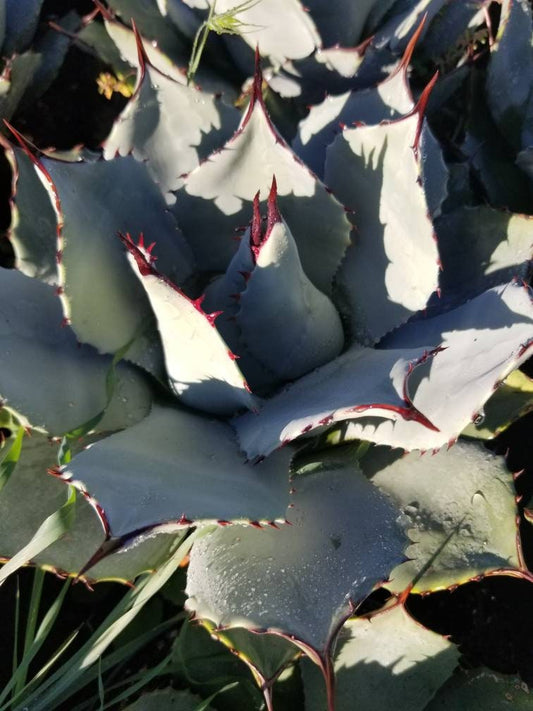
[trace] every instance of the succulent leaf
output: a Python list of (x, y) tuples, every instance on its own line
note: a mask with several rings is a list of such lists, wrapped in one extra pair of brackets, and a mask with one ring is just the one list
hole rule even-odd
[(320, 178), (324, 180), (324, 168), (326, 157), (326, 149), (343, 125), (348, 126), (361, 123), (375, 125), (383, 121), (394, 119), (411, 111), (414, 107), (413, 99), (407, 79), (407, 70), (411, 53), (409, 52), (400, 65), (375, 87), (326, 96), (322, 103), (311, 107), (309, 114), (300, 122), (297, 135), (292, 145), (293, 149)]
[(62, 476), (90, 494), (101, 505), (111, 536), (122, 537), (165, 523), (183, 527), (196, 522), (245, 520), (268, 522), (284, 518), (288, 500), (288, 468), (292, 454), (288, 449), (256, 466), (244, 462), (231, 428), (227, 424), (182, 410), (154, 405), (151, 414), (137, 425), (97, 443), (76, 455), (63, 471)]
[[(107, 407), (106, 381), (111, 361), (111, 357), (99, 355), (91, 346), (80, 346), (72, 330), (62, 324), (61, 304), (52, 287), (35, 279), (31, 279), (16, 271), (1, 269), (0, 275), (0, 350), (2, 365), (0, 376), (0, 395), (4, 405), (22, 419), (25, 425), (45, 431), (52, 435), (63, 435), (91, 419)], [(120, 399), (112, 405), (113, 412), (106, 426), (120, 429), (143, 417), (149, 410), (151, 399), (150, 391), (141, 375), (131, 366), (121, 364), (118, 369), (119, 383), (115, 397)]]
[[(315, 48), (320, 45), (320, 37), (311, 16), (304, 9), (299, 0), (263, 0), (255, 3), (249, 3), (247, 9), (238, 16), (246, 26), (246, 30), (242, 35), (242, 39), (253, 49), (259, 46), (262, 55), (268, 57), (274, 63), (281, 63), (286, 59), (292, 59), (304, 57), (312, 53)], [(238, 0), (217, 0), (216, 11), (219, 14), (230, 11), (239, 5)]]
[(243, 661), (247, 664), (261, 688), (268, 688), (277, 678), (281, 672), (301, 654), (297, 646), (284, 637), (273, 634), (263, 633), (257, 633), (244, 628), (232, 628), (219, 630), (215, 627), (208, 625), (210, 632)]
[(487, 440), (492, 439), (507, 429), (510, 425), (533, 409), (533, 380), (519, 370), (514, 370), (502, 383), (484, 406), (482, 415), (466, 427), (462, 434), (467, 437), (472, 437)]
[[(501, 135), (496, 124), (492, 118), (483, 84), (484, 76), (474, 72), (471, 81), (471, 99), (465, 138), (461, 151), (466, 155), (472, 168), (482, 185), (491, 206), (510, 210), (516, 213), (528, 213), (531, 203), (531, 190), (529, 182), (524, 180), (524, 169), (527, 174), (527, 168), (520, 160), (520, 153), (515, 162), (514, 156), (510, 156), (508, 143)], [(527, 156), (522, 155), (522, 161)]]
[(351, 219), (357, 228), (337, 279), (349, 316), (349, 325), (352, 337), (364, 343), (375, 342), (389, 331), (405, 322), (411, 315), (424, 308), (438, 284), (438, 253), (428, 206), (421, 180), (421, 162), (417, 149), (422, 117), (416, 112), (409, 116), (387, 124), (346, 129), (328, 149), (326, 164), (326, 181), (342, 202), (354, 210)]
[[(433, 456), (412, 453), (402, 457), (382, 448), (371, 448), (361, 462), (361, 467), (375, 485), (388, 495), (402, 511), (404, 523), (412, 542), (406, 553), (409, 559), (392, 572), (387, 587), (399, 594), (416, 581), (412, 590), (417, 593), (436, 590), (463, 583), (475, 577), (499, 570), (522, 570), (523, 566), (517, 544), (516, 505), (512, 474), (508, 470), (502, 457), (495, 456), (478, 443), (459, 442), (449, 450), (442, 450)], [(430, 560), (431, 566), (417, 579)]]
[(172, 282), (158, 273), (153, 264), (153, 260), (149, 250), (143, 249), (143, 245), (136, 246), (128, 235), (121, 237), (127, 249), (130, 263), (145, 291), (155, 314), (162, 342), (167, 375), (171, 389), (188, 405), (217, 414), (228, 414), (245, 407), (254, 408), (255, 403), (245, 379), (236, 363), (236, 358), (218, 332), (214, 323), (218, 312), (209, 314), (204, 312), (201, 306), (202, 299), (191, 300)]
[(242, 446), (249, 457), (263, 456), (300, 435), (338, 421), (348, 420), (345, 436), (408, 449), (435, 449), (454, 440), (482, 407), (498, 383), (527, 358), (531, 342), (533, 309), (528, 289), (513, 283), (486, 292), (461, 307), (435, 318), (417, 321), (402, 327), (383, 342), (383, 348), (371, 349), (354, 346), (336, 359), (306, 376), (265, 402), (258, 414), (250, 413), (233, 420)]
[(304, 273), (292, 233), (278, 211), (274, 182), (268, 201), (268, 213), (266, 229), (262, 236), (256, 210), (249, 235), (250, 241), (249, 246), (255, 263), (240, 295), (236, 318), (246, 349), (280, 381), (294, 379), (333, 359), (341, 352), (344, 342), (343, 330), (340, 318), (332, 302), (311, 283)]
[[(178, 66), (186, 66), (190, 50), (188, 42), (173, 24), (167, 21), (160, 11), (159, 2), (140, 0), (107, 0), (107, 4), (127, 24), (134, 22), (142, 36), (149, 41), (155, 40), (160, 51), (171, 58), (172, 62)], [(120, 25), (106, 16), (106, 28), (117, 45), (123, 56), (131, 65), (136, 65), (136, 51), (133, 33), (129, 31), (120, 31)]]
[[(165, 205), (162, 195), (149, 176), (146, 166), (129, 156), (107, 161), (72, 163), (43, 158), (37, 166), (38, 174), (48, 191), (58, 219), (58, 242), (60, 283), (65, 316), (81, 341), (92, 345), (104, 352), (113, 353), (131, 340), (150, 319), (150, 309), (146, 298), (130, 268), (116, 232), (141, 231), (148, 241), (157, 241), (156, 252), (161, 270), (180, 284), (192, 273), (192, 260), (190, 253)], [(146, 352), (147, 344), (141, 338), (129, 354), (131, 359), (150, 363), (154, 358)]]
[(423, 711), (460, 711), (467, 708), (473, 711), (482, 711), (487, 708), (496, 711), (504, 711), (509, 708), (518, 711), (527, 711), (531, 706), (531, 693), (526, 684), (517, 677), (496, 673), (490, 670), (481, 668), (473, 670), (458, 670), (437, 693), (435, 697)]
[[(424, 628), (409, 616), (404, 607), (398, 605), (369, 619), (357, 618), (348, 621), (341, 631), (334, 666), (336, 678), (336, 711), (349, 711), (360, 706), (367, 711), (380, 711), (387, 707), (393, 707), (401, 711), (422, 711), (441, 687), (451, 676), (458, 662), (459, 654), (455, 646), (438, 634)], [(304, 683), (306, 711), (322, 711), (325, 707), (326, 697), (324, 685), (319, 669), (304, 658), (301, 665)]]
[(533, 33), (533, 19), (530, 5), (525, 0), (503, 0), (502, 11), (497, 38), (492, 50), (487, 76), (487, 99), (491, 112), (501, 131), (512, 146), (517, 150), (533, 143), (533, 115), (531, 105), (531, 85), (528, 79), (533, 71), (533, 49), (531, 44)]
[[(281, 633), (304, 646), (308, 652), (325, 658), (335, 638), (339, 625), (376, 584), (386, 578), (391, 568), (403, 556), (403, 535), (395, 522), (396, 512), (386, 499), (362, 477), (353, 463), (326, 463), (320, 471), (296, 477), (293, 481), (296, 492), (293, 498), (294, 508), (287, 509), (287, 519), (292, 525), (273, 531), (234, 527), (216, 530), (197, 543), (192, 551), (187, 584), (188, 606), (198, 617), (208, 619), (220, 627), (241, 627)], [(327, 576), (321, 575), (326, 565), (329, 572)]]
[(34, 164), (22, 149), (7, 145), (6, 154), (10, 162), (13, 174), (12, 215), (9, 237), (15, 253), (15, 265), (23, 274), (40, 279), (50, 284), (58, 284), (58, 275), (56, 257), (56, 217), (47, 193), (34, 170)]
[[(267, 196), (274, 174), (277, 182), (279, 207), (292, 231), (305, 273), (317, 288), (327, 295), (331, 293), (332, 281), (349, 241), (349, 223), (340, 204), (296, 157), (276, 132), (269, 119), (261, 95), (261, 75), (257, 70), (251, 101), (240, 128), (220, 152), (214, 154), (186, 177), (183, 186), (178, 190), (173, 211), (203, 270), (224, 271), (235, 253), (234, 228), (247, 222), (254, 196), (258, 190)], [(327, 242), (327, 250), (322, 249)]]
[[(66, 485), (47, 473), (47, 468), (56, 465), (57, 447), (43, 436), (34, 432), (31, 437), (24, 437), (21, 456), (11, 477), (0, 493), (0, 558), (5, 559), (15, 555), (33, 536), (44, 519), (54, 513), (65, 500)], [(77, 575), (105, 539), (105, 532), (99, 517), (94, 509), (82, 494), (76, 496), (75, 520), (68, 533), (34, 558), (33, 562), (51, 570), (64, 574)], [(155, 567), (166, 558), (176, 536), (175, 532), (147, 536), (135, 545), (113, 554), (87, 571), (83, 577), (90, 581), (107, 579), (132, 580), (140, 573)], [(24, 501), (28, 504), (21, 509), (20, 501)], [(29, 490), (33, 496), (28, 497)]]
[(462, 207), (444, 215), (435, 223), (439, 241), (439, 246), (443, 268), (440, 279), (443, 300), (448, 303), (453, 300), (458, 302), (495, 285), (508, 281), (514, 277), (527, 278), (530, 268), (530, 261), (533, 257), (533, 219), (527, 215), (514, 214), (484, 206)]
[(5, 35), (2, 48), (2, 56), (10, 56), (14, 54), (19, 54), (27, 49), (36, 31), (43, 0), (6, 0), (3, 9), (5, 16)]
[(249, 458), (268, 455), (277, 448), (301, 435), (341, 420), (370, 416), (383, 419), (398, 420), (403, 416), (410, 417), (412, 412), (403, 395), (404, 384), (409, 372), (410, 361), (416, 361), (421, 354), (421, 350), (379, 351), (354, 345), (339, 357), (305, 376), (264, 402), (259, 412), (243, 415), (233, 421), (242, 447)]
[[(187, 86), (184, 75), (167, 76), (156, 68), (144, 54), (143, 42), (139, 37), (139, 69), (136, 87), (132, 98), (116, 121), (111, 133), (104, 143), (104, 157), (110, 159), (117, 153), (124, 156), (132, 153), (139, 160), (146, 160), (151, 175), (165, 193), (175, 190), (182, 184), (181, 176), (195, 167), (214, 150), (220, 147), (232, 134), (238, 123), (238, 112), (211, 95), (207, 94), (192, 86)], [(177, 125), (181, 126), (179, 132), (174, 129)]]

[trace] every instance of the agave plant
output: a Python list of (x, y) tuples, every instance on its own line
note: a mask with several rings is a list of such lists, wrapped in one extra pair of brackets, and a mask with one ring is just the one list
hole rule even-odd
[[(343, 90), (310, 109), (290, 147), (275, 127), (266, 108), (259, 53), (245, 113), (191, 84), (164, 54), (106, 13), (105, 26), (126, 59), (137, 63), (137, 86), (98, 155), (79, 148), (68, 155), (36, 150), (11, 126), (16, 145), (5, 145), (13, 170), (11, 241), (17, 269), (1, 271), (3, 432), (13, 442), (2, 467), (0, 554), (7, 559), (23, 548), (23, 559), (90, 582), (107, 578), (128, 579), (160, 565), (192, 528), (187, 607), (250, 664), (271, 708), (271, 688), (279, 673), (302, 652), (320, 667), (326, 680), (324, 701), (312, 667), (303, 666), (310, 709), (334, 706), (334, 652), (340, 635), (338, 708), (385, 708), (363, 679), (371, 660), (385, 670), (401, 654), (426, 682), (423, 690), (411, 679), (400, 687), (389, 672), (386, 693), (424, 710), (458, 663), (450, 642), (416, 625), (402, 606), (408, 591), (427, 592), (497, 572), (530, 578), (521, 550), (512, 477), (502, 460), (460, 434), (482, 428), (483, 408), (496, 420), (492, 433), (510, 420), (504, 382), (528, 358), (533, 340), (533, 308), (527, 283), (531, 245), (530, 218), (457, 203), (459, 191), (425, 116), (436, 78), (414, 99), (407, 74), (414, 46), (450, 18), (463, 30), (481, 10), (457, 18), (453, 3), (430, 22), (444, 3), (408, 3), (385, 17), (380, 3), (344, 4), (355, 17), (336, 26), (317, 1), (308, 16), (296, 0), (283, 11), (274, 0), (264, 0), (250, 8), (245, 20), (264, 29), (273, 16), (287, 29), (293, 12), (308, 30), (294, 29), (294, 55), (286, 54), (278, 26), (244, 35), (247, 44), (264, 41), (271, 87), (298, 79), (302, 98), (313, 94), (326, 55), (331, 83)], [(345, 624), (376, 586), (385, 584), (397, 604), (371, 624), (359, 617)], [(77, 516), (43, 544), (43, 526), (66, 498)], [(168, 2), (168, 17), (190, 20), (189, 40), (201, 21), (187, 3)], [(323, 50), (320, 40), (356, 45), (370, 28), (379, 28), (368, 48)], [(175, 31), (153, 3), (151, 33)], [(251, 49), (234, 36), (229, 46), (244, 68)], [(393, 68), (375, 87), (361, 88), (393, 60)], [(505, 30), (491, 64), (495, 74), (505, 49)], [(520, 3), (508, 2), (509, 13), (526, 13), (531, 30), (531, 14)], [(344, 53), (351, 62), (351, 76), (338, 70)], [(490, 231), (490, 244), (477, 239), (476, 232)], [(389, 654), (373, 652), (394, 638)], [(353, 28), (350, 37), (339, 36), (341, 26)]]

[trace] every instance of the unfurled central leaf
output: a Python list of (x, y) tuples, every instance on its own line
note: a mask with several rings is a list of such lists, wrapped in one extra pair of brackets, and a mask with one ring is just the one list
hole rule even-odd
[(268, 214), (264, 230), (261, 220), (258, 193), (254, 199), (252, 224), (242, 238), (238, 249), (225, 274), (209, 286), (206, 301), (211, 309), (224, 311), (217, 320), (217, 326), (233, 351), (239, 354), (239, 364), (254, 389), (274, 386), (288, 380), (296, 378), (333, 359), (341, 352), (344, 341), (343, 329), (339, 315), (330, 299), (313, 285), (304, 273), (293, 236), (277, 207), (276, 182), (274, 178), (268, 201)]

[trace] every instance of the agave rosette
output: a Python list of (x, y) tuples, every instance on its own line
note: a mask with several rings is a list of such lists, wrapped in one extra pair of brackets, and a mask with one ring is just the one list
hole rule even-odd
[[(261, 70), (256, 66), (249, 104), (242, 118), (219, 98), (188, 85), (180, 72), (164, 72), (162, 55), (136, 37), (138, 72), (136, 89), (98, 156), (81, 149), (68, 157), (32, 151), (13, 128), (20, 145), (6, 147), (14, 172), (11, 235), (17, 270), (2, 270), (1, 395), (14, 435), (20, 426), (34, 431), (33, 448), (24, 443), (18, 469), (1, 483), (0, 556), (11, 557), (64, 498), (64, 481), (79, 489), (77, 521), (65, 537), (38, 554), (33, 562), (92, 580), (111, 577), (132, 578), (165, 558), (178, 530), (216, 525), (191, 551), (187, 605), (217, 629), (247, 628), (290, 638), (327, 671), (339, 629), (361, 601), (384, 580), (398, 596), (413, 583), (421, 593), (498, 571), (528, 576), (521, 552), (512, 479), (503, 462), (472, 441), (450, 448), (508, 375), (528, 358), (533, 339), (533, 308), (525, 277), (532, 244), (522, 215), (516, 240), (496, 228), (491, 268), (477, 267), (475, 246), (454, 243), (450, 221), (468, 224), (464, 212), (443, 214), (449, 184), (446, 164), (424, 117), (433, 81), (415, 103), (406, 78), (412, 43), (399, 43), (405, 59), (383, 82), (313, 108), (300, 125), (293, 151), (274, 127), (263, 100)], [(58, 467), (49, 439), (74, 441), (76, 430), (93, 438)], [(461, 260), (465, 249), (474, 275), (466, 292), (441, 270)], [(119, 47), (130, 46), (133, 34), (109, 20), (110, 32), (122, 33)], [(31, 486), (38, 494), (23, 507), (11, 505)], [(349, 443), (363, 440), (372, 444), (362, 459)], [(283, 647), (272, 679), (294, 654)], [(419, 457), (426, 449), (438, 452), (434, 459)], [(351, 125), (330, 132), (339, 120)], [(393, 450), (413, 452), (402, 460)]]

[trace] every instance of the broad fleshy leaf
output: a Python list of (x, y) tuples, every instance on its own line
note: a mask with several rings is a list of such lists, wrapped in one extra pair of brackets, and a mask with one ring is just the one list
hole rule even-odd
[(423, 711), (463, 711), (467, 709), (471, 711), (529, 711), (531, 707), (531, 700), (532, 690), (518, 678), (501, 674), (483, 668), (471, 670), (458, 670), (437, 693), (435, 697)]
[(39, 66), (40, 62), (40, 56), (35, 52), (31, 50), (20, 55), (16, 55), (10, 59), (4, 68), (0, 77), (0, 114), (3, 119), (10, 119), (18, 107), (26, 91), (30, 85), (33, 77)]
[[(10, 479), (0, 493), (0, 558), (7, 559), (13, 556), (30, 540), (44, 520), (58, 509), (65, 501), (66, 485), (46, 472), (57, 463), (57, 447), (43, 436), (34, 432), (31, 437), (24, 437), (21, 456)], [(33, 563), (62, 574), (77, 575), (105, 540), (105, 531), (95, 510), (82, 495), (77, 494), (74, 524), (66, 535), (35, 557)], [(167, 556), (176, 536), (175, 531), (138, 538), (131, 546), (111, 555), (85, 572), (83, 578), (91, 581), (107, 579), (132, 580), (141, 572), (153, 569)], [(24, 508), (20, 504), (21, 500), (25, 502)]]
[(443, 315), (410, 323), (392, 334), (379, 349), (353, 347), (338, 358), (301, 379), (266, 402), (257, 414), (247, 414), (234, 421), (243, 449), (249, 457), (265, 455), (282, 444), (312, 430), (337, 421), (348, 420), (345, 436), (408, 449), (434, 449), (454, 440), (481, 409), (496, 385), (527, 358), (533, 338), (533, 309), (528, 288), (512, 283), (488, 291), (462, 306)]
[[(130, 341), (150, 321), (151, 315), (148, 301), (129, 266), (116, 232), (144, 233), (147, 241), (157, 241), (156, 251), (161, 271), (178, 283), (182, 283), (193, 272), (191, 255), (166, 207), (162, 194), (149, 176), (146, 166), (130, 156), (107, 161), (72, 163), (45, 158), (37, 163), (38, 174), (48, 191), (58, 219), (58, 254), (61, 295), (65, 316), (81, 341), (93, 345), (101, 351), (113, 353)], [(130, 358), (143, 362), (152, 358), (144, 351), (151, 347), (140, 339), (129, 354)]]
[[(237, 14), (238, 19), (245, 24), (245, 30), (242, 34), (242, 39), (253, 49), (259, 47), (262, 56), (267, 56), (275, 64), (281, 64), (286, 59), (293, 59), (305, 57), (312, 53), (320, 44), (320, 37), (311, 16), (304, 9), (299, 0), (261, 0), (261, 2), (251, 4), (245, 11)], [(218, 0), (216, 6), (216, 13), (220, 14), (231, 10), (240, 4), (237, 0)]]
[(340, 204), (298, 159), (277, 133), (268, 116), (261, 95), (261, 74), (257, 68), (250, 104), (240, 128), (220, 152), (214, 154), (186, 177), (184, 184), (177, 192), (174, 212), (202, 271), (224, 271), (228, 265), (236, 249), (233, 229), (248, 222), (254, 196), (258, 190), (266, 197), (274, 175), (277, 182), (279, 207), (290, 227), (296, 243), (304, 271), (315, 286), (328, 296), (331, 292), (332, 280), (349, 242), (350, 225)]
[(204, 625), (200, 625), (193, 621), (185, 620), (181, 627), (172, 647), (172, 672), (183, 685), (191, 685), (191, 680), (195, 680), (191, 688), (205, 696), (211, 695), (214, 689), (224, 693), (223, 702), (230, 709), (247, 708), (257, 708), (261, 706), (261, 693), (254, 682), (248, 668), (208, 632)]
[(414, 46), (405, 55), (401, 64), (376, 86), (363, 90), (347, 92), (337, 95), (326, 96), (322, 103), (311, 107), (309, 114), (300, 122), (297, 135), (292, 144), (293, 149), (320, 178), (324, 180), (324, 166), (326, 158), (326, 148), (332, 142), (343, 126), (350, 126), (357, 123), (376, 125), (383, 121), (394, 119), (411, 111), (414, 105), (407, 78), (407, 70)]
[(336, 359), (312, 372), (265, 402), (259, 412), (246, 414), (234, 420), (241, 446), (249, 458), (267, 455), (277, 448), (299, 436), (341, 420), (370, 416), (374, 418), (397, 420), (403, 417), (416, 417), (416, 413), (404, 398), (405, 382), (410, 370), (410, 362), (416, 362), (422, 354), (420, 350), (382, 351), (354, 346)]
[(347, 47), (354, 47), (364, 39), (364, 29), (368, 19), (376, 5), (380, 5), (380, 0), (361, 0), (355, 3), (350, 0), (335, 0), (331, 3), (327, 3), (322, 0), (306, 0), (306, 6), (317, 26), (324, 46), (329, 47), (336, 45)]
[(47, 193), (35, 172), (33, 163), (22, 149), (6, 145), (6, 155), (10, 162), (13, 174), (13, 183), (11, 203), (12, 216), (9, 234), (9, 238), (15, 253), (15, 266), (23, 273), (30, 277), (38, 278), (50, 284), (58, 284), (58, 275), (56, 257), (56, 217)]
[(208, 624), (208, 631), (248, 665), (258, 684), (262, 688), (271, 686), (284, 669), (301, 654), (299, 648), (290, 641), (282, 636), (265, 633), (259, 633), (243, 628), (218, 629)]
[(18, 54), (27, 49), (32, 39), (37, 28), (41, 7), (44, 0), (5, 0), (5, 36), (2, 48), (2, 56), (9, 56), (16, 53)]
[[(0, 395), (4, 406), (14, 413), (25, 425), (45, 431), (52, 435), (62, 435), (82, 425), (108, 407), (106, 382), (112, 359), (98, 354), (92, 347), (80, 345), (71, 329), (62, 323), (61, 304), (52, 287), (36, 279), (31, 279), (16, 271), (1, 269), (0, 274), (0, 353), (2, 364), (0, 372)], [(151, 398), (150, 390), (145, 380), (134, 367), (121, 364), (117, 370), (118, 384), (110, 406), (113, 411), (106, 426), (118, 429), (125, 427), (145, 416), (150, 408)]]
[(516, 159), (508, 144), (501, 135), (488, 107), (483, 84), (485, 75), (480, 72), (472, 72), (470, 86), (471, 97), (464, 143), (461, 148), (486, 193), (487, 200), (491, 206), (510, 210), (515, 213), (528, 213), (531, 205), (531, 182), (525, 179), (519, 155)]
[(367, 596), (375, 585), (387, 577), (391, 568), (403, 558), (404, 536), (395, 521), (397, 512), (379, 492), (361, 476), (355, 462), (329, 460), (318, 471), (294, 477), (292, 508), (287, 509), (287, 519), (292, 525), (273, 530), (234, 527), (217, 530), (198, 542), (192, 551), (186, 591), (189, 597), (186, 604), (199, 618), (211, 620), (217, 627), (242, 627), (282, 633), (303, 646), (307, 652), (325, 658), (337, 632), (340, 623), (349, 616), (354, 606)]
[(504, 283), (515, 277), (526, 278), (530, 268), (529, 263), (533, 256), (533, 217), (526, 215), (512, 214), (485, 206), (460, 208), (441, 217), (436, 223), (440, 251), (443, 267), (440, 279), (443, 300), (447, 302), (458, 302), (498, 284)]
[(214, 323), (218, 313), (206, 314), (201, 307), (201, 299), (191, 300), (181, 290), (155, 270), (150, 249), (146, 250), (143, 242), (136, 247), (130, 237), (121, 237), (128, 250), (130, 263), (145, 290), (156, 317), (163, 348), (167, 375), (171, 389), (188, 405), (216, 414), (227, 414), (246, 407), (255, 408), (255, 401), (245, 380), (236, 363), (236, 358), (219, 334)]
[[(166, 76), (183, 83), (191, 51), (190, 43), (183, 44), (183, 37), (173, 30), (171, 24), (159, 15), (150, 14), (142, 0), (112, 0), (113, 5), (122, 7), (121, 16), (127, 20), (135, 20), (136, 27), (141, 36), (142, 46), (150, 64)], [(222, 76), (227, 68), (224, 62), (224, 58), (218, 50), (213, 56), (217, 57), (219, 73), (215, 73), (207, 64), (201, 63), (195, 76), (196, 83), (206, 91), (217, 93), (223, 92), (223, 97), (229, 104), (238, 97), (238, 92), (231, 82), (231, 76)], [(109, 37), (130, 67), (138, 67), (138, 35), (122, 23), (106, 18), (105, 28)], [(102, 37), (88, 37), (97, 48), (97, 52), (105, 59), (109, 51), (106, 47)], [(208, 56), (212, 38), (205, 51)]]
[(242, 278), (243, 287), (238, 300), (238, 309), (235, 316), (246, 350), (265, 368), (273, 374), (276, 382), (294, 379), (335, 358), (341, 351), (344, 344), (344, 336), (340, 318), (330, 299), (316, 288), (305, 275), (291, 231), (278, 210), (276, 200), (276, 185), (274, 181), (268, 200), (267, 226), (263, 234), (260, 220), (258, 198), (254, 202), (254, 213), (251, 228), (242, 239), (245, 244), (238, 249), (250, 249), (253, 266), (246, 278)]
[(491, 56), (487, 73), (487, 100), (493, 116), (504, 136), (515, 149), (520, 149), (524, 142), (526, 146), (533, 143), (533, 118), (531, 106), (531, 87), (530, 78), (533, 71), (533, 50), (532, 46), (533, 24), (531, 8), (527, 0), (503, 0), (501, 17), (496, 41), (491, 50)]
[[(172, 62), (178, 66), (186, 66), (190, 52), (190, 45), (187, 39), (182, 36), (173, 23), (167, 21), (160, 11), (159, 2), (147, 2), (143, 0), (108, 0), (107, 4), (125, 23), (130, 24), (134, 21), (141, 35), (151, 42), (155, 41), (158, 47), (163, 53), (171, 58)], [(106, 28), (117, 45), (121, 53), (132, 65), (136, 65), (136, 54), (135, 41), (132, 32), (128, 30), (121, 32), (119, 23), (113, 22), (106, 16)]]
[[(478, 443), (459, 442), (448, 451), (442, 450), (433, 456), (414, 453), (402, 457), (380, 448), (371, 448), (361, 462), (362, 469), (376, 486), (389, 495), (402, 511), (405, 525), (412, 543), (405, 553), (410, 559), (392, 572), (387, 587), (398, 594), (415, 582), (413, 592), (425, 592), (463, 583), (472, 578), (501, 569), (520, 571), (523, 567), (517, 544), (516, 505), (512, 474), (508, 471), (504, 459), (491, 453)], [(429, 568), (423, 573), (423, 567), (430, 563)]]
[(463, 430), (463, 435), (486, 440), (492, 439), (508, 428), (512, 423), (528, 413), (533, 409), (533, 380), (519, 370), (515, 370), (505, 379), (485, 405), (477, 418)]
[(439, 258), (427, 201), (421, 179), (421, 161), (417, 149), (420, 130), (429, 130), (421, 126), (422, 116), (416, 112), (407, 117), (387, 124), (346, 129), (328, 149), (326, 164), (326, 182), (343, 203), (354, 210), (351, 219), (357, 228), (337, 279), (341, 292), (352, 337), (364, 343), (372, 343), (425, 307), (429, 298), (438, 286)]
[(139, 160), (146, 160), (149, 171), (164, 192), (176, 190), (182, 183), (181, 176), (194, 168), (213, 151), (221, 146), (231, 135), (238, 124), (239, 113), (214, 96), (203, 92), (194, 86), (187, 86), (185, 78), (182, 74), (167, 76), (149, 62), (139, 37), (139, 68), (136, 88), (130, 101), (115, 123), (111, 133), (104, 143), (104, 155), (108, 160), (118, 152), (122, 157), (131, 153)]
[(165, 523), (187, 526), (196, 521), (271, 521), (284, 518), (288, 497), (288, 472), (292, 451), (284, 450), (257, 466), (246, 463), (240, 452), (231, 427), (223, 422), (169, 407), (154, 406), (150, 415), (140, 423), (93, 445), (81, 452), (63, 469), (62, 476), (90, 494), (100, 505), (112, 536), (120, 537)]
[[(398, 711), (422, 711), (440, 688), (451, 676), (458, 662), (459, 654), (457, 648), (443, 637), (423, 627), (410, 617), (401, 605), (367, 619), (359, 618), (349, 620), (340, 632), (337, 653), (334, 660), (335, 682), (335, 707), (337, 711), (352, 711), (358, 707), (367, 711), (382, 711), (386, 708), (394, 708)], [(326, 706), (326, 696), (323, 678), (319, 669), (308, 660), (304, 659), (301, 665), (305, 693), (305, 711), (322, 711)]]
[(344, 336), (340, 318), (330, 299), (316, 288), (305, 275), (291, 231), (279, 212), (277, 205), (276, 183), (274, 179), (267, 203), (268, 211), (265, 230), (262, 226), (258, 194), (254, 197), (252, 222), (240, 241), (239, 247), (225, 274), (208, 286), (205, 309), (224, 312), (217, 318), (217, 328), (233, 351), (239, 355), (239, 365), (255, 392), (300, 376), (336, 357), (342, 350)]

